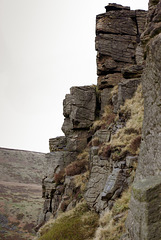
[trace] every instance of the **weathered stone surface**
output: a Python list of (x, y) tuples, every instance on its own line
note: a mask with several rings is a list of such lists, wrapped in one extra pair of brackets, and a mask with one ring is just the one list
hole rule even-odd
[[(137, 78), (133, 79), (129, 79), (125, 80), (122, 82), (118, 84), (118, 93), (113, 95), (112, 99), (112, 103), (114, 108), (114, 113), (118, 113), (117, 112), (122, 104), (123, 105), (126, 99), (131, 99), (133, 97), (136, 90), (138, 86), (141, 82), (141, 80), (140, 78)], [(118, 125), (119, 127), (120, 123), (122, 127), (124, 124), (124, 122), (120, 122), (119, 120)], [(120, 128), (115, 125), (116, 130)]]
[(136, 50), (137, 45), (140, 41), (140, 36), (143, 32), (146, 19), (147, 11), (139, 10), (133, 11), (128, 7), (124, 7), (120, 5), (114, 4), (109, 4), (106, 8), (106, 13), (98, 15), (96, 18), (96, 38), (97, 62), (97, 73), (99, 77), (98, 82), (99, 89), (103, 89), (115, 85), (122, 80), (121, 74), (119, 78), (115, 83), (110, 85), (109, 81), (107, 79), (109, 74), (121, 73), (123, 67), (127, 67), (136, 63), (138, 64), (142, 64), (143, 58), (142, 49), (141, 47)]
[(90, 127), (95, 119), (96, 105), (96, 91), (94, 86), (85, 86), (81, 87), (72, 87), (70, 90), (70, 94), (67, 94), (63, 102), (63, 112), (65, 117), (62, 129), (67, 139), (67, 144), (66, 146), (68, 151), (71, 151), (80, 152), (86, 147), (87, 143), (87, 137), (88, 131)]
[(106, 88), (102, 90), (101, 93), (101, 108), (100, 115), (102, 115), (104, 111), (105, 106), (110, 104), (112, 96), (111, 95), (111, 88)]
[(136, 19), (137, 29), (139, 37), (140, 37), (140, 36), (143, 32), (145, 30), (145, 26), (147, 14), (147, 11), (141, 10), (137, 10), (135, 11), (136, 17)]
[(134, 186), (130, 205), (130, 209), (127, 221), (127, 226), (131, 239), (132, 240), (140, 240), (144, 239), (149, 240), (160, 240), (161, 238), (161, 182), (161, 133), (161, 77), (160, 73), (161, 69), (160, 65), (161, 59), (161, 8), (161, 1), (150, 0), (145, 32), (142, 35), (142, 43), (144, 46), (144, 54), (146, 59), (146, 63), (142, 78), (144, 101), (144, 117), (142, 135), (142, 140), (140, 153)]
[(133, 66), (123, 68), (122, 71), (123, 77), (126, 79), (136, 78), (140, 78), (143, 72), (143, 65), (131, 65)]
[(69, 117), (67, 118), (65, 118), (62, 126), (62, 130), (66, 136), (70, 135), (72, 133), (73, 125)]
[[(112, 74), (102, 75), (98, 77), (98, 88), (103, 90), (105, 88), (112, 88), (117, 85), (118, 85), (118, 83), (124, 80), (124, 79), (121, 73), (114, 73)], [(108, 99), (108, 96), (107, 97)]]
[[(115, 4), (109, 4), (106, 8), (106, 13), (97, 16), (96, 23), (96, 44), (97, 56), (98, 92), (93, 86), (73, 87), (70, 90), (70, 94), (67, 94), (63, 103), (63, 113), (65, 117), (62, 129), (66, 136), (50, 140), (52, 154), (47, 155), (49, 159), (48, 170), (43, 180), (43, 197), (45, 197), (44, 212), (44, 219), (52, 213), (55, 217), (58, 212), (71, 209), (77, 201), (75, 196), (79, 194), (79, 187), (75, 187), (74, 177), (69, 177), (63, 175), (63, 179), (60, 183), (56, 183), (55, 176), (66, 166), (71, 162), (77, 159), (77, 154), (87, 147), (87, 141), (95, 138), (96, 142), (92, 141), (93, 146), (90, 151), (90, 175), (85, 196), (88, 205), (100, 213), (107, 208), (111, 209), (115, 200), (127, 186), (130, 181), (129, 172), (132, 170), (136, 157), (123, 155), (113, 160), (111, 147), (109, 142), (112, 134), (125, 125), (125, 118), (124, 122), (120, 119), (116, 122), (106, 129), (90, 128), (97, 116), (101, 116), (105, 105), (113, 103), (115, 112), (119, 109), (119, 107), (127, 99), (132, 97), (140, 81), (143, 59), (143, 49), (141, 45), (138, 45), (140, 40), (140, 34), (142, 33), (145, 21), (145, 11), (130, 11), (130, 8)], [(111, 97), (111, 89), (119, 84), (119, 89), (115, 96)]]
[[(142, 80), (143, 84), (144, 104), (144, 111), (143, 134), (143, 141), (141, 145), (141, 149), (138, 168), (137, 171), (137, 178), (147, 177), (150, 175), (161, 175), (161, 147), (160, 149), (161, 143), (161, 110), (160, 106), (161, 100), (161, 77), (160, 73), (161, 69), (160, 65), (161, 59), (161, 34), (159, 34), (152, 38), (148, 43), (148, 48), (146, 51), (147, 56), (146, 61), (146, 65), (143, 76)], [(161, 8), (161, 1), (156, 7), (153, 11), (153, 15), (151, 17), (151, 23), (153, 23), (153, 20), (157, 17), (157, 13), (160, 14)], [(144, 32), (150, 31), (150, 23), (148, 23), (147, 26), (148, 29)], [(146, 38), (146, 34), (144, 37)]]
[(135, 36), (125, 35), (104, 34), (100, 33), (96, 38), (96, 50), (101, 54), (109, 56), (112, 56), (112, 59), (115, 61), (127, 63), (134, 63), (135, 50), (136, 42), (136, 38)]
[(151, 0), (149, 3), (149, 10), (147, 16), (146, 28), (144, 32), (141, 37), (143, 44), (147, 44), (150, 39), (157, 35), (161, 32), (161, 2), (158, 0)]
[(97, 74), (100, 75), (103, 73), (107, 74), (106, 73), (108, 72), (121, 71), (121, 69), (123, 65), (124, 64), (120, 62), (118, 65), (110, 56), (108, 57), (99, 53), (97, 55), (97, 60), (96, 58), (97, 64)]
[(73, 161), (75, 161), (76, 157), (77, 154), (75, 152), (63, 151), (56, 151), (46, 155), (47, 159), (47, 167), (45, 175), (42, 181), (43, 197), (47, 199), (52, 199), (53, 195), (53, 191), (54, 193), (56, 189), (56, 184), (54, 180), (54, 177), (55, 173), (59, 173), (60, 171), (61, 170)]
[(60, 136), (62, 137), (58, 137), (50, 139), (49, 140), (49, 144), (50, 152), (58, 151), (61, 150), (65, 150), (66, 148), (67, 140), (65, 136)]
[(125, 180), (126, 180), (126, 174), (124, 177), (123, 170), (124, 169), (118, 168), (114, 168), (112, 172), (109, 176), (107, 180), (103, 191), (101, 195), (101, 199), (104, 200), (108, 201), (112, 198), (114, 199), (120, 195), (123, 189)]
[[(136, 47), (140, 40), (140, 34), (142, 33), (145, 22), (146, 12), (144, 11), (132, 11), (127, 7), (115, 4), (109, 4), (106, 8), (107, 13), (98, 15), (96, 21), (96, 39), (97, 61), (98, 87), (101, 91), (101, 112), (103, 112), (105, 105), (113, 103), (115, 112), (117, 112), (120, 106), (124, 103), (126, 99), (132, 98), (140, 82), (140, 78), (143, 68), (142, 66), (143, 62), (143, 48), (139, 45), (136, 52)], [(126, 162), (126, 156), (120, 161), (113, 162), (112, 158), (100, 154), (97, 147), (91, 147), (91, 171), (89, 181), (87, 185), (86, 199), (88, 204), (99, 212), (100, 212), (108, 207), (111, 208), (115, 199), (121, 194), (122, 190), (126, 188), (131, 182), (129, 179), (129, 172), (133, 167), (135, 159), (130, 159), (130, 155)], [(103, 130), (96, 131), (93, 137), (97, 137), (100, 143), (105, 142), (107, 143), (110, 139), (110, 134), (125, 126), (125, 122), (121, 122), (120, 120), (112, 126), (109, 130), (101, 131)], [(118, 92), (115, 96), (111, 97), (111, 90), (115, 85), (119, 85)]]
[(36, 228), (35, 226), (35, 231), (37, 232), (41, 226), (45, 223), (45, 215), (43, 211), (41, 211), (38, 217), (37, 224)]
[(101, 192), (103, 191), (104, 185), (108, 176), (110, 172), (110, 162), (107, 161), (109, 160), (101, 160), (99, 156), (97, 155), (93, 155), (93, 151), (91, 148), (91, 169), (90, 178), (87, 185), (87, 190), (85, 194), (85, 198), (89, 206), (99, 212), (106, 208), (107, 207), (107, 203), (104, 201), (103, 203), (101, 200)]
[(75, 152), (65, 151), (54, 151), (56, 152), (49, 153), (46, 155), (47, 159), (47, 165), (48, 167), (46, 171), (46, 176), (48, 176), (48, 178), (52, 178), (55, 172), (59, 171), (65, 167), (70, 163), (75, 160), (77, 154)]
[(135, 52), (136, 58), (135, 56), (136, 62), (137, 65), (142, 65), (144, 61), (144, 56), (143, 45), (142, 47), (141, 43), (139, 43), (136, 48)]
[(137, 88), (140, 83), (140, 79), (129, 79), (131, 80), (127, 80), (121, 83), (119, 83), (118, 94), (118, 109), (120, 105), (124, 105), (122, 104), (124, 103), (126, 99), (128, 99), (132, 98)]
[(73, 96), (70, 94), (66, 94), (65, 99), (63, 101), (63, 113), (64, 117), (68, 117), (67, 118), (69, 117), (72, 110), (72, 104), (74, 103)]
[(95, 209), (97, 212), (101, 212), (105, 210), (107, 207), (110, 208), (112, 207), (115, 199), (119, 197), (123, 190), (127, 188), (128, 184), (132, 184), (129, 181), (129, 168), (126, 164), (126, 160), (122, 161), (114, 162), (112, 160), (109, 156), (105, 157), (102, 158), (102, 157), (98, 155), (98, 151), (99, 147), (92, 147), (90, 157), (91, 155), (90, 162), (90, 177), (87, 186), (87, 190), (85, 194), (85, 198), (87, 202), (90, 207)]
[(70, 151), (76, 152), (80, 152), (86, 147), (87, 143), (87, 139), (88, 131), (84, 130), (86, 131), (80, 130), (82, 131), (78, 130), (74, 130), (68, 135), (67, 142), (67, 149)]
[(82, 87), (72, 87), (70, 90), (70, 95), (68, 94), (65, 99), (63, 103), (64, 109), (64, 116), (69, 119), (68, 120), (69, 125), (65, 124), (65, 128), (63, 125), (62, 129), (66, 135), (67, 131), (67, 130), (80, 129), (88, 129), (91, 125), (95, 118), (96, 100), (95, 88), (90, 86), (84, 86)]
[[(107, 5), (106, 10), (107, 12), (104, 14), (97, 15), (96, 22), (96, 27), (97, 33), (101, 32), (108, 33), (127, 35), (135, 36), (137, 33), (136, 23), (134, 19), (135, 19), (135, 11), (130, 11), (130, 9), (123, 9), (123, 8), (118, 11), (112, 11), (114, 10), (109, 11), (109, 7)], [(120, 6), (121, 8), (121, 5)]]
[(104, 129), (96, 131), (96, 134), (95, 132), (94, 137), (98, 137), (100, 143), (104, 143), (109, 142), (111, 134), (111, 132), (107, 129)]
[(138, 156), (137, 155), (135, 156), (127, 156), (126, 159), (126, 166), (129, 168), (133, 167), (135, 163), (136, 164), (138, 161)]
[(160, 240), (161, 238), (161, 183), (161, 177), (156, 176), (152, 177), (148, 177), (148, 179), (145, 179), (137, 181), (133, 186), (132, 195), (130, 205), (131, 212), (130, 210), (127, 221), (127, 227), (129, 231), (130, 236), (132, 240), (141, 240), (145, 239), (148, 240)]

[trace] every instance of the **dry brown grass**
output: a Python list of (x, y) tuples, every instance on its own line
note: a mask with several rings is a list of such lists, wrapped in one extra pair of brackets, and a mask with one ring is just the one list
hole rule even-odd
[(88, 167), (88, 162), (85, 160), (80, 160), (82, 161), (77, 161), (73, 162), (66, 167), (65, 172), (67, 176), (72, 176), (83, 173), (83, 172), (87, 171)]
[(95, 132), (96, 131), (101, 128), (102, 129), (107, 128), (110, 124), (114, 122), (116, 117), (116, 114), (113, 113), (113, 109), (112, 105), (106, 105), (104, 109), (104, 111), (102, 117), (98, 120), (94, 121), (93, 126), (92, 124), (91, 130)]
[(118, 93), (118, 85), (114, 86), (114, 87), (111, 92), (111, 96), (113, 96)]
[[(142, 88), (140, 84), (133, 98), (131, 99), (126, 100), (124, 106), (122, 106), (120, 111), (121, 111), (125, 114), (130, 112), (131, 117), (127, 120), (126, 125), (126, 126), (117, 131), (116, 134), (112, 135), (110, 143), (112, 147), (114, 147), (118, 146), (122, 147), (122, 151), (131, 151), (131, 145), (135, 138), (136, 139), (141, 133), (142, 126), (144, 111), (144, 107), (142, 93)], [(135, 154), (138, 154), (139, 151), (138, 146), (135, 152)], [(134, 154), (134, 151), (131, 152)]]
[(138, 136), (132, 140), (130, 144), (129, 149), (131, 152), (132, 153), (134, 154), (138, 152), (137, 151), (140, 146), (141, 140), (141, 136), (140, 135)]
[(65, 170), (63, 170), (65, 169), (61, 170), (57, 173), (54, 174), (54, 180), (56, 184), (60, 184), (64, 182), (65, 174)]
[(99, 146), (100, 142), (99, 143), (99, 138), (98, 137), (94, 137), (92, 140), (92, 146)]
[(77, 174), (74, 178), (74, 181), (76, 188), (80, 188), (80, 191), (83, 193), (85, 191), (87, 182), (88, 182), (89, 176), (89, 171), (86, 171), (85, 173), (78, 175)]
[(113, 123), (116, 117), (117, 116), (113, 113), (113, 109), (112, 105), (108, 105), (106, 106), (105, 106), (103, 115), (102, 116), (102, 125), (108, 126), (112, 123)]
[(144, 113), (144, 100), (142, 94), (142, 87), (143, 86), (139, 85), (136, 92), (135, 93), (134, 97), (131, 99), (126, 100), (124, 106), (122, 106), (121, 110), (126, 112), (130, 111), (131, 112), (131, 116), (127, 123), (126, 124), (126, 128), (131, 128), (138, 130), (140, 132), (141, 132), (143, 119)]
[(44, 226), (39, 233), (40, 237), (36, 239), (43, 240), (49, 240), (54, 239), (65, 240), (63, 239), (70, 240), (76, 240), (74, 239), (81, 240), (86, 240), (93, 239), (95, 231), (98, 226), (98, 215), (95, 213), (89, 210), (87, 204), (83, 202), (81, 202), (72, 210), (64, 213), (60, 215), (57, 219)]
[(125, 231), (125, 222), (127, 217), (129, 201), (130, 201), (130, 194), (131, 190), (129, 189), (128, 191), (124, 192), (121, 198), (116, 201), (111, 211), (109, 209), (108, 211), (104, 213), (104, 215), (100, 217), (99, 224), (99, 226), (96, 232), (94, 240), (119, 240), (121, 236)]
[(109, 158), (111, 154), (111, 145), (109, 144), (102, 144), (100, 147), (99, 152), (98, 150), (98, 155), (102, 157)]
[(77, 160), (84, 160), (88, 161), (89, 159), (89, 150), (87, 147), (84, 151), (77, 156)]

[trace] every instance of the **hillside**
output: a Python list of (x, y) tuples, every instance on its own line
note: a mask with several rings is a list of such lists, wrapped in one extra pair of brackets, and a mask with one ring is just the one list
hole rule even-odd
[(42, 188), (41, 183), (44, 171), (44, 167), (47, 161), (45, 153), (39, 153), (19, 150), (0, 148), (0, 187), (1, 191), (0, 202), (0, 239), (5, 240), (15, 240), (32, 239), (32, 237), (35, 233), (34, 228), (37, 222), (37, 215), (40, 210), (43, 203), (41, 198), (42, 192)]

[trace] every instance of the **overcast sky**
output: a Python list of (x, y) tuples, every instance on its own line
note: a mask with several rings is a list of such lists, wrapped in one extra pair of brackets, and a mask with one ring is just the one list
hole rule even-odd
[[(104, 6), (112, 1), (100, 0), (0, 0), (0, 115), (0, 147), (14, 148), (42, 152), (49, 152), (48, 142), (49, 138), (63, 135), (61, 128), (64, 118), (62, 113), (63, 109), (62, 103), (65, 96), (69, 91), (70, 87), (75, 86), (91, 85), (97, 83), (96, 69), (95, 34), (95, 19), (96, 15), (105, 12)], [(148, 9), (148, 0), (135, 1), (133, 0), (113, 0), (112, 2), (116, 2), (123, 5), (132, 7), (131, 9)]]

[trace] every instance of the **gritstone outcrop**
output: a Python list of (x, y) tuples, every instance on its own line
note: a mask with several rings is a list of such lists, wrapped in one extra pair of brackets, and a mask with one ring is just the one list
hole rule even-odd
[[(75, 182), (75, 175), (65, 169), (73, 162), (72, 168), (77, 160), (79, 167), (82, 161), (79, 154), (86, 151), (89, 161), (86, 167), (89, 171), (89, 176), (85, 180), (87, 184), (85, 192), (85, 199), (90, 207), (100, 213), (106, 209), (112, 207), (115, 200), (121, 193), (125, 189), (131, 184), (132, 179), (130, 174), (138, 157), (137, 153), (133, 153), (123, 150), (124, 146), (112, 145), (111, 138), (122, 128), (126, 125), (127, 117), (120, 111), (120, 107), (124, 104), (126, 100), (133, 97), (137, 88), (140, 83), (140, 79), (143, 69), (144, 64), (143, 57), (143, 50), (140, 44), (140, 36), (143, 31), (146, 18), (146, 11), (140, 10), (132, 11), (129, 7), (125, 7), (115, 4), (109, 4), (106, 8), (106, 13), (101, 14), (96, 17), (96, 33), (97, 67), (98, 81), (97, 86), (90, 86), (72, 87), (63, 102), (63, 113), (65, 118), (62, 129), (65, 134), (65, 137), (58, 137), (49, 141), (51, 152), (47, 155), (48, 159), (46, 174), (43, 180), (43, 196), (45, 199), (44, 207), (39, 217), (38, 228), (52, 215), (56, 216), (60, 210), (70, 209), (75, 205), (78, 200), (78, 195), (81, 195), (80, 189)], [(104, 119), (105, 107), (108, 107), (109, 112), (104, 122), (96, 127), (93, 126), (97, 119)], [(140, 130), (129, 130), (129, 135), (135, 138), (139, 135)], [(84, 166), (82, 172), (86, 171)], [(132, 136), (130, 131), (134, 131)], [(115, 87), (119, 90), (114, 91)], [(118, 116), (117, 120), (114, 119)]]
[[(97, 86), (72, 87), (69, 94), (67, 94), (63, 103), (65, 120), (62, 127), (65, 137), (50, 139), (50, 151), (48, 158), (49, 162), (46, 176), (43, 180), (43, 196), (45, 200), (38, 227), (52, 215), (56, 217), (59, 211), (70, 210), (83, 196), (90, 208), (100, 213), (111, 209), (115, 201), (125, 189), (132, 185), (133, 181), (132, 194), (127, 222), (127, 233), (122, 236), (121, 240), (157, 240), (161, 239), (161, 208), (160, 204), (161, 188), (161, 113), (160, 109), (161, 103), (161, 86), (160, 71), (161, 53), (160, 49), (161, 35), (161, 0), (150, 0), (148, 13), (142, 10), (135, 10), (116, 4), (110, 4), (106, 7), (106, 13), (101, 14), (96, 17), (96, 27), (97, 73), (98, 77)], [(144, 106), (144, 114), (143, 131), (141, 136), (143, 113), (143, 102), (140, 84), (143, 84)], [(83, 190), (75, 179), (75, 175), (87, 185)], [(135, 180), (134, 179), (134, 171), (138, 162)], [(138, 158), (140, 141), (141, 147), (139, 159)]]
[(142, 45), (144, 48), (144, 53), (146, 64), (142, 78), (144, 98), (144, 116), (142, 136), (141, 150), (139, 158), (139, 162), (136, 175), (135, 182), (133, 186), (129, 213), (127, 221), (127, 227), (129, 231), (129, 238), (133, 240), (140, 240), (144, 239), (149, 240), (153, 239), (157, 240), (161, 239), (161, 167), (161, 77), (160, 73), (161, 69), (161, 1), (158, 0), (154, 1), (150, 0), (149, 4), (149, 8), (145, 30), (141, 37), (142, 41)]

